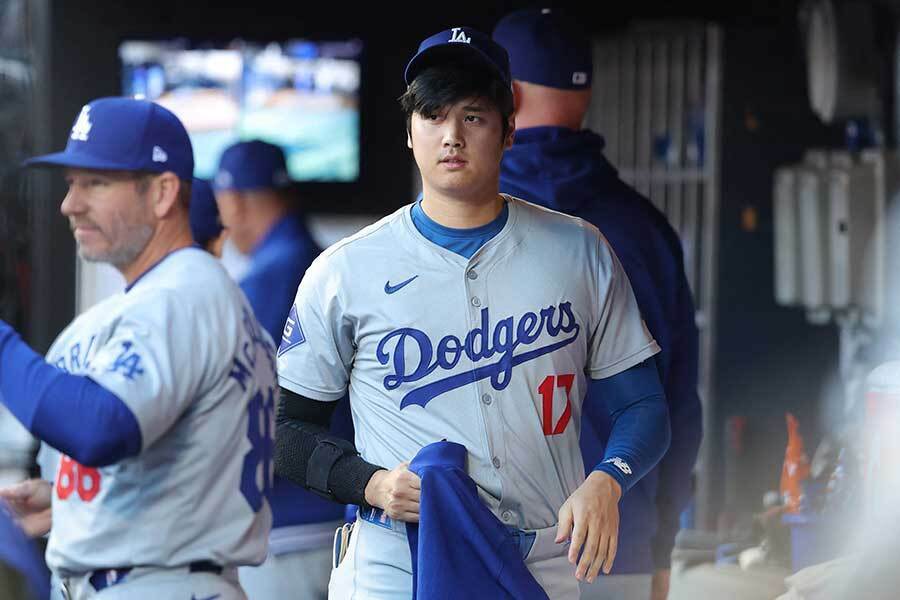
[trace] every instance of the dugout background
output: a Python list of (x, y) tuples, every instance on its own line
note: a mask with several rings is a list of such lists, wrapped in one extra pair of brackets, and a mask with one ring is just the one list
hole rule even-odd
[[(0, 0), (0, 174), (0, 317), (12, 321), (34, 347), (42, 352), (75, 314), (75, 248), (65, 220), (57, 212), (65, 190), (60, 177), (49, 172), (22, 173), (15, 167), (22, 158), (63, 147), (74, 116), (86, 100), (121, 92), (118, 46), (123, 39), (187, 37), (212, 40), (358, 36), (365, 44), (361, 98), (361, 179), (356, 185), (302, 185), (301, 192), (311, 214), (384, 214), (412, 199), (412, 159), (406, 147), (404, 125), (396, 99), (403, 92), (402, 69), (422, 38), (454, 24), (463, 24), (489, 31), (501, 15), (528, 2), (387, 3), (291, 2), (217, 3), (165, 0), (145, 1)], [(809, 326), (800, 312), (775, 306), (773, 296), (771, 178), (776, 166), (799, 160), (805, 147), (841, 145), (843, 129), (823, 125), (809, 110), (796, 1), (719, 3), (635, 0), (625, 3), (567, 4), (596, 35), (611, 35), (640, 20), (695, 20), (718, 23), (724, 32), (721, 128), (721, 192), (718, 231), (718, 267), (714, 277), (718, 305), (709, 425), (706, 432), (707, 454), (713, 458), (699, 475), (710, 482), (705, 514), (698, 515), (698, 525), (713, 528), (719, 514), (756, 509), (763, 491), (776, 487), (784, 450), (783, 413), (789, 409), (798, 415), (812, 449), (821, 428), (822, 393), (837, 361), (837, 334), (832, 326)], [(741, 463), (738, 488), (726, 494), (724, 429), (727, 418), (736, 415), (747, 416), (751, 443)], [(748, 210), (756, 216), (752, 227), (747, 225)], [(754, 434), (767, 442), (753, 445)], [(791, 377), (772, 376), (788, 369)], [(886, 11), (893, 3), (877, 2)]]

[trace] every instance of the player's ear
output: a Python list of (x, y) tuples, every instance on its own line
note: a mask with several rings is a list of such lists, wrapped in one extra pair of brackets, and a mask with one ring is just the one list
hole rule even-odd
[(504, 149), (508, 149), (512, 147), (514, 140), (515, 133), (516, 129), (515, 117), (515, 113), (510, 115), (508, 122), (508, 130), (506, 136), (504, 140)]
[(513, 108), (514, 112), (518, 112), (520, 105), (521, 101), (522, 89), (521, 84), (516, 80), (512, 80)]
[(167, 218), (178, 205), (182, 183), (178, 176), (171, 172), (167, 171), (156, 177), (156, 180), (151, 187), (152, 195), (152, 206), (155, 216), (159, 219)]

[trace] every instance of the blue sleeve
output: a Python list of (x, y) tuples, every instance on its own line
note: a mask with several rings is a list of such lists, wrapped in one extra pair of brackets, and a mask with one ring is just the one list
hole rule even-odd
[(10, 411), (32, 434), (85, 466), (96, 467), (109, 465), (140, 452), (142, 441), (140, 429), (136, 417), (121, 399), (87, 377), (69, 374), (49, 364), (28, 346), (8, 324), (0, 320), (0, 399)]
[(654, 563), (657, 569), (669, 568), (676, 535), (680, 527), (680, 516), (692, 496), (692, 471), (698, 454), (702, 436), (702, 408), (697, 389), (698, 381), (699, 342), (693, 302), (687, 282), (682, 275), (682, 291), (678, 308), (680, 327), (672, 339), (671, 361), (665, 383), (671, 424), (671, 442), (669, 450), (660, 462), (658, 468), (659, 476), (656, 499), (658, 522), (657, 531), (651, 543)]
[(610, 475), (620, 484), (623, 494), (653, 468), (666, 452), (670, 441), (670, 429), (667, 405), (654, 360), (649, 359), (609, 378), (591, 381), (591, 397), (602, 398), (610, 414), (611, 430), (603, 460), (594, 469)]

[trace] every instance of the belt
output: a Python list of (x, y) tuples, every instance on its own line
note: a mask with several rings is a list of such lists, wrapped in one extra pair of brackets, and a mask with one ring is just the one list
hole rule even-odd
[[(399, 522), (393, 520), (385, 514), (383, 510), (372, 507), (373, 508), (359, 510), (359, 517), (363, 520), (383, 528), (388, 529), (398, 530)], [(533, 547), (537, 536), (535, 531), (522, 530), (517, 528), (507, 526), (510, 537), (515, 538), (517, 544), (521, 555), (523, 559), (527, 558)]]
[[(125, 568), (113, 568), (99, 569), (92, 572), (89, 578), (89, 582), (94, 588), (98, 592), (104, 589), (118, 584), (124, 582), (128, 574), (132, 571), (132, 567)], [(188, 569), (190, 573), (205, 572), (219, 574), (223, 572), (224, 568), (210, 561), (197, 561), (189, 564)]]

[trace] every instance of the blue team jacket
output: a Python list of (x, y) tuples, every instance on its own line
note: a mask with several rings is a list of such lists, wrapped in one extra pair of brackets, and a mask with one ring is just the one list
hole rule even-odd
[(420, 524), (407, 524), (406, 529), (411, 555), (413, 575), (413, 599), (428, 600), (475, 598), (530, 600), (546, 600), (547, 596), (526, 567), (517, 540), (483, 503), (478, 496), (476, 485), (466, 472), (466, 448), (458, 443), (440, 441), (421, 448), (408, 468), (421, 478)]
[[(501, 168), (501, 191), (534, 203), (582, 218), (598, 227), (610, 243), (627, 273), (646, 324), (662, 350), (655, 357), (668, 404), (671, 423), (671, 444), (668, 452), (656, 467), (631, 489), (620, 502), (620, 531), (618, 552), (612, 573), (649, 573), (655, 568), (667, 568), (679, 524), (679, 516), (691, 496), (691, 474), (702, 434), (701, 407), (697, 391), (698, 339), (692, 295), (684, 272), (681, 242), (663, 214), (646, 199), (619, 179), (616, 171), (603, 156), (604, 138), (591, 132), (551, 127), (537, 127), (517, 130), (513, 147), (505, 152)], [(602, 398), (587, 397), (582, 422), (581, 447), (588, 471), (603, 457), (611, 426)]]
[[(285, 322), (293, 303), (299, 283), (304, 273), (320, 251), (301, 220), (291, 214), (277, 222), (251, 252), (249, 269), (240, 284), (259, 322), (272, 337), (277, 347), (280, 343)], [(328, 501), (276, 475), (273, 489), (269, 498), (273, 514), (273, 528), (343, 519), (345, 510), (344, 505)], [(348, 402), (341, 400), (333, 421), (341, 423), (331, 431), (352, 440), (352, 430), (348, 432), (349, 413)]]

